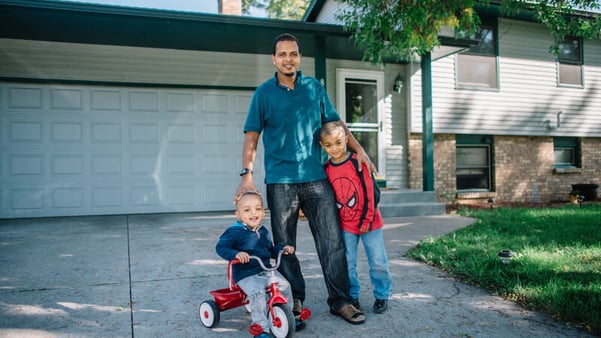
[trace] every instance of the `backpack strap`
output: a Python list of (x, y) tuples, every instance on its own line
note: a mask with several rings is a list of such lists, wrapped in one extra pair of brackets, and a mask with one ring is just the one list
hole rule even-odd
[[(363, 190), (364, 200), (363, 207), (360, 218), (359, 227), (360, 228), (362, 227), (365, 221), (366, 216), (369, 209), (369, 200), (367, 196), (367, 191), (368, 193), (367, 187), (364, 176), (363, 175), (359, 170), (359, 165), (358, 160), (352, 157), (351, 156), (350, 160), (354, 166), (356, 171), (356, 173), (359, 177), (360, 178), (361, 186)], [(372, 230), (371, 229), (371, 224), (372, 223), (368, 224), (368, 231)]]

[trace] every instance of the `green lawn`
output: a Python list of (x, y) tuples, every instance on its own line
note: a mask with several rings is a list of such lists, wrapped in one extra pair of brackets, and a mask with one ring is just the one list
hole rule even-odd
[[(488, 290), (507, 299), (517, 302), (529, 309), (544, 312), (568, 324), (582, 327), (597, 335), (601, 335), (601, 203), (587, 203), (580, 207), (576, 204), (552, 208), (501, 207), (493, 209), (458, 209), (456, 214), (477, 218), (476, 223), (440, 238), (421, 241), (419, 245), (408, 252), (407, 256), (438, 267), (467, 282)], [(498, 256), (499, 250), (510, 249), (515, 255), (508, 264), (503, 264)]]

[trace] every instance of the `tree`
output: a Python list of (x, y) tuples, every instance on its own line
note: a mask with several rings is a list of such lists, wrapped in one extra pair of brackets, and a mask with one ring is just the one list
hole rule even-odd
[[(348, 31), (352, 32), (354, 41), (364, 52), (364, 58), (374, 63), (382, 63), (385, 59), (404, 60), (411, 59), (417, 55), (423, 55), (430, 52), (441, 43), (439, 37), (440, 29), (446, 26), (454, 30), (457, 37), (474, 35), (477, 31), (481, 21), (477, 10), (491, 5), (489, 0), (336, 0), (348, 6), (339, 16)], [(502, 14), (508, 15), (532, 13), (533, 19), (546, 25), (557, 42), (551, 49), (558, 52), (557, 44), (567, 35), (576, 36), (586, 39), (601, 38), (601, 6), (598, 0), (504, 0), (502, 1), (493, 1), (500, 9)]]
[(310, 0), (242, 0), (242, 13), (248, 15), (252, 7), (259, 9), (265, 9), (268, 14), (268, 17), (273, 19), (296, 20), (301, 20), (308, 7)]

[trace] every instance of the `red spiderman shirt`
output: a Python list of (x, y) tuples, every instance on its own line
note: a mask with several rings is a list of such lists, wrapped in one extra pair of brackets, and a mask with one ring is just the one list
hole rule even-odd
[(383, 221), (379, 210), (374, 204), (374, 189), (371, 174), (365, 165), (360, 173), (358, 170), (358, 162), (355, 154), (353, 154), (341, 163), (334, 163), (328, 160), (325, 165), (325, 169), (326, 173), (335, 193), (336, 203), (339, 210), (339, 215), (341, 226), (343, 230), (358, 235), (366, 232), (379, 229), (383, 227)]

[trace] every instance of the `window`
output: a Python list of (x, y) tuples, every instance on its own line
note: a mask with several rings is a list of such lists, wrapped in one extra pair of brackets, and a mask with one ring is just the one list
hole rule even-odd
[(487, 136), (475, 135), (457, 135), (456, 144), (456, 180), (457, 190), (486, 191), (491, 191), (492, 187), (491, 149), (492, 138)]
[(579, 142), (577, 138), (573, 137), (556, 137), (553, 139), (554, 143), (554, 166), (557, 168), (576, 167), (580, 167), (580, 157)]
[(558, 81), (559, 85), (566, 85), (581, 86), (583, 85), (582, 52), (582, 41), (580, 38), (572, 37), (566, 37), (563, 41), (559, 43), (558, 70)]
[(467, 51), (457, 54), (456, 76), (457, 88), (476, 88), (493, 89), (498, 88), (497, 59), (497, 45), (495, 28), (482, 26), (474, 38), (479, 41), (478, 45), (470, 47)]

